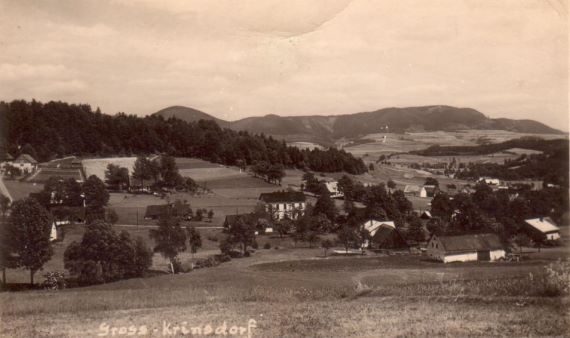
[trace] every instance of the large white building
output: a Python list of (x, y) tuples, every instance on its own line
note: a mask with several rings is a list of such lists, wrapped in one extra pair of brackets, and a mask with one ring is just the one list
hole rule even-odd
[(258, 199), (265, 205), (265, 210), (271, 215), (272, 219), (278, 220), (286, 218), (295, 219), (299, 216), (304, 214), (306, 207), (306, 198), (303, 192), (289, 191), (277, 191), (279, 192), (266, 193), (262, 193)]
[(495, 261), (505, 257), (506, 253), (504, 248), (498, 236), (494, 234), (473, 234), (469, 235), (447, 236), (432, 236), (429, 241), (427, 247), (427, 255), (431, 258), (445, 263), (452, 262), (481, 261)]

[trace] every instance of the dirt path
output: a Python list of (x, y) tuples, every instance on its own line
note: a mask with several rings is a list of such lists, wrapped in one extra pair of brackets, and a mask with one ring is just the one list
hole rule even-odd
[(4, 195), (9, 198), (10, 202), (13, 202), (13, 199), (10, 193), (6, 187), (3, 181), (3, 177), (1, 175), (0, 177), (0, 192)]

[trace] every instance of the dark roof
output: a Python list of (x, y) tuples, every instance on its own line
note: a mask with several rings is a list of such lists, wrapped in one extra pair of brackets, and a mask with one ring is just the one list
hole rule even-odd
[(27, 162), (32, 164), (36, 164), (38, 163), (33, 157), (28, 154), (22, 154), (14, 161), (17, 162)]
[(303, 192), (283, 191), (277, 191), (279, 192), (266, 193), (262, 193), (258, 199), (268, 203), (291, 202), (303, 202), (306, 200), (305, 196)]
[(372, 242), (380, 248), (391, 249), (404, 248), (408, 247), (407, 243), (397, 228), (394, 228), (390, 226), (382, 224), (376, 231), (372, 238)]
[(469, 235), (447, 236), (440, 236), (438, 238), (445, 251), (450, 252), (467, 252), (483, 250), (494, 250), (505, 249), (498, 236), (494, 234), (471, 234)]

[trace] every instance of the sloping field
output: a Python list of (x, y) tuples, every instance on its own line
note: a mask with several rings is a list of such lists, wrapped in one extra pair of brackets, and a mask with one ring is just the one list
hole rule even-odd
[(40, 168), (37, 172), (29, 177), (26, 181), (34, 183), (44, 183), (51, 177), (60, 177), (65, 180), (67, 179), (72, 178), (78, 181), (85, 181), (82, 175), (81, 170), (77, 169), (72, 169), (50, 168)]
[(14, 200), (17, 200), (25, 198), (31, 193), (35, 193), (41, 191), (43, 188), (43, 184), (23, 182), (16, 180), (10, 180), (4, 179), (3, 181), (7, 189)]
[(209, 168), (215, 168), (219, 166), (218, 164), (213, 163), (199, 159), (195, 158), (185, 158), (177, 157), (176, 159), (175, 157), (176, 164), (179, 169), (188, 169)]
[(222, 166), (217, 167), (204, 168), (186, 169), (179, 169), (180, 174), (184, 177), (190, 177), (196, 181), (201, 182), (205, 181), (221, 179), (234, 178), (247, 177), (247, 174), (242, 172), (240, 173), (239, 169), (235, 168), (228, 167)]
[(85, 159), (82, 161), (85, 173), (87, 177), (94, 175), (100, 179), (104, 181), (105, 179), (105, 172), (107, 168), (108, 164), (112, 164), (127, 168), (131, 174), (137, 157), (118, 157), (116, 158), (87, 159)]

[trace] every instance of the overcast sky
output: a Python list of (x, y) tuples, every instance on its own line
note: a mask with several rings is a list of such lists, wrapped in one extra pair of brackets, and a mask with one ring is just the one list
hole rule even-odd
[(534, 119), (568, 131), (568, 0), (441, 0), (350, 1), (346, 0), (244, 0), (167, 1), (150, 0), (42, 1), (0, 0), (0, 99), (61, 100), (98, 106), (106, 113), (124, 112), (145, 115), (171, 105), (190, 106), (221, 118), (232, 120), (255, 115), (277, 114), (283, 115), (335, 114), (369, 111), (386, 107), (443, 104), (477, 109), (491, 117), (526, 118)]

